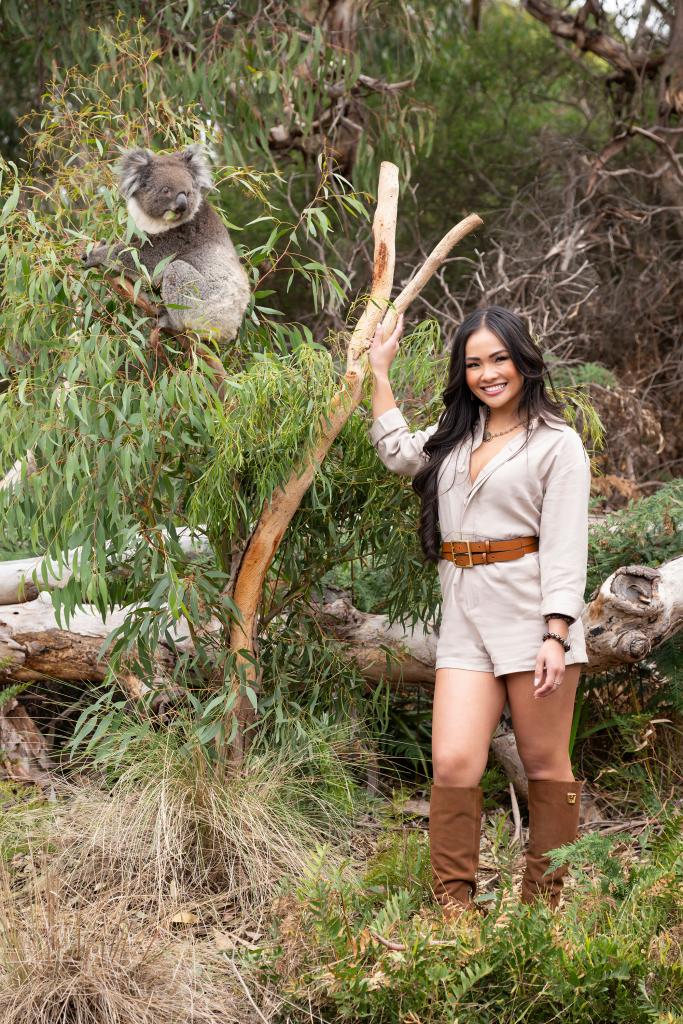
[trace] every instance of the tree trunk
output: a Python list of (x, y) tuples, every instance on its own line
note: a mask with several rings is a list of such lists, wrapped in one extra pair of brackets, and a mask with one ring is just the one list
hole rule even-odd
[(662, 71), (660, 101), (659, 110), (660, 116), (667, 124), (675, 117), (683, 117), (683, 0), (675, 0), (675, 11), (667, 53)]
[(404, 311), (423, 288), (457, 242), (482, 223), (478, 215), (470, 215), (449, 231), (398, 297), (392, 309), (387, 310), (393, 283), (398, 195), (398, 167), (383, 161), (380, 171), (377, 206), (373, 223), (374, 249), (373, 277), (368, 302), (352, 334), (347, 350), (347, 369), (341, 388), (333, 397), (329, 411), (321, 418), (319, 440), (314, 448), (305, 453), (300, 464), (281, 488), (276, 489), (264, 508), (242, 556), (232, 597), (242, 617), (232, 625), (230, 647), (236, 655), (237, 674), (233, 690), (239, 694), (235, 710), (240, 728), (231, 749), (232, 760), (241, 761), (245, 752), (243, 727), (252, 720), (254, 709), (241, 689), (241, 674), (252, 687), (256, 679), (255, 651), (259, 612), (266, 576), (286, 529), (311, 483), (317, 469), (352, 412), (360, 403), (367, 360), (366, 353), (377, 326), (383, 318), (385, 325), (393, 325), (397, 314)]

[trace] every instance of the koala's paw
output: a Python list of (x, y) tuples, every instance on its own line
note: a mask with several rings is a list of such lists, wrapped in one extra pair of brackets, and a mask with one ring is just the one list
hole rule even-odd
[(174, 329), (171, 319), (167, 310), (162, 307), (160, 314), (157, 320), (157, 325), (161, 330), (170, 331)]
[(91, 268), (101, 266), (106, 263), (108, 254), (108, 246), (103, 243), (96, 243), (89, 252), (84, 252), (81, 257), (81, 261), (85, 268)]

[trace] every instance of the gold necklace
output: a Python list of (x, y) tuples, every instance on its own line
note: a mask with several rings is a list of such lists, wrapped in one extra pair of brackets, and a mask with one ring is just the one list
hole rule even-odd
[(507, 429), (496, 433), (492, 433), (486, 429), (490, 415), (490, 408), (487, 407), (482, 442), (487, 442), (497, 437), (501, 436), (514, 430), (517, 426), (521, 425), (521, 421), (518, 420), (514, 425)]

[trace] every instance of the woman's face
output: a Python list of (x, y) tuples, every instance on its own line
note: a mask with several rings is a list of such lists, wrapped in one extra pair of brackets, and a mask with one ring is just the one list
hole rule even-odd
[(489, 328), (482, 326), (471, 334), (467, 342), (465, 351), (466, 381), (474, 396), (494, 410), (504, 414), (516, 412), (524, 381), (522, 374), (516, 368), (504, 343)]

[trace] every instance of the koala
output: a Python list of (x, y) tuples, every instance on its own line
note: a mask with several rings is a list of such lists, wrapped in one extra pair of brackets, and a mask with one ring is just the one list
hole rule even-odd
[[(158, 326), (181, 332), (188, 329), (218, 340), (232, 340), (237, 334), (250, 298), (249, 281), (225, 226), (216, 211), (206, 202), (204, 194), (212, 185), (211, 173), (200, 146), (192, 145), (181, 152), (168, 155), (155, 155), (144, 149), (134, 149), (123, 154), (119, 167), (120, 190), (127, 201), (127, 207), (137, 229), (149, 237), (137, 250), (138, 258), (160, 290), (165, 309)], [(82, 259), (86, 267), (103, 266), (121, 270), (129, 277), (137, 278), (138, 272), (128, 246), (121, 243), (110, 247), (100, 242)], [(155, 275), (156, 266), (167, 257), (173, 258)]]

